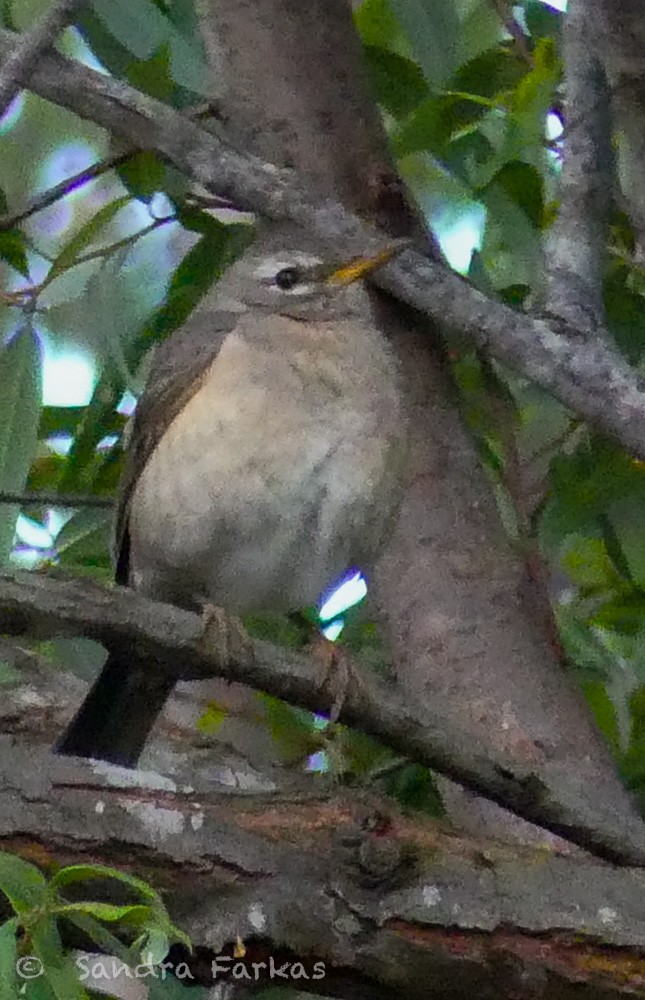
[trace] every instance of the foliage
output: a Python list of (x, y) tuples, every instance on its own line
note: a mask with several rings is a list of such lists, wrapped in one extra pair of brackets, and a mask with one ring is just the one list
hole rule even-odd
[[(43, 489), (111, 496), (122, 462), (123, 392), (141, 390), (147, 349), (177, 327), (250, 236), (248, 226), (226, 224), (191, 194), (187, 181), (151, 154), (138, 154), (56, 206), (0, 232), (0, 267), (11, 291), (2, 300), (3, 331), (9, 336), (0, 354), (0, 490)], [(561, 16), (537, 0), (522, 0), (514, 6), (482, 0), (363, 0), (354, 13), (369, 71), (399, 166), (448, 253), (456, 226), (475, 228), (475, 252), (463, 268), (475, 285), (519, 308), (539, 300), (544, 278), (545, 236), (555, 215), (559, 157)], [(553, 603), (567, 664), (575, 669), (597, 719), (634, 789), (645, 790), (645, 656), (645, 467), (583, 426), (550, 397), (456, 339), (447, 346), (463, 412), (491, 476), (506, 529), (527, 558), (539, 552), (554, 580)], [(191, 0), (169, 4), (156, 0), (96, 0), (79, 25), (84, 43), (112, 74), (179, 108), (199, 104), (204, 93), (205, 67)], [(32, 564), (48, 559), (73, 571), (109, 578), (108, 513), (80, 509), (51, 511), (33, 504), (24, 506), (12, 560)], [(36, 168), (16, 170), (15, 151), (28, 143), (33, 164), (45, 163), (53, 145), (81, 143), (98, 159), (103, 152), (98, 132), (28, 96), (0, 154), (7, 190), (0, 194), (0, 212), (11, 212), (26, 203), (39, 182)], [(605, 286), (608, 325), (629, 363), (641, 366), (645, 347), (644, 281), (628, 219), (615, 214)], [(97, 380), (89, 402), (71, 407), (39, 404), (42, 341), (87, 352), (97, 365)], [(305, 766), (312, 753), (328, 751), (315, 718), (266, 700), (259, 712), (292, 766)], [(341, 774), (361, 777), (388, 765), (382, 749), (349, 733), (341, 738)], [(405, 803), (430, 808), (435, 795), (430, 777), (392, 768), (390, 790)], [(371, 629), (363, 623), (348, 638), (377, 670), (382, 659)], [(0, 505), (0, 557), (8, 560), (18, 509)], [(11, 17), (19, 28), (41, 0), (14, 0)], [(202, 727), (209, 733), (220, 727), (227, 711), (216, 704)], [(25, 541), (37, 526), (47, 527), (47, 544)]]
[[(16, 1000), (19, 996), (32, 1000), (85, 1000), (89, 996), (83, 985), (83, 971), (62, 944), (65, 930), (74, 929), (90, 947), (94, 945), (130, 967), (145, 963), (153, 965), (163, 961), (172, 943), (178, 941), (190, 949), (190, 941), (171, 921), (159, 894), (142, 880), (110, 868), (98, 865), (77, 865), (60, 868), (47, 879), (40, 868), (16, 855), (0, 852), (0, 890), (8, 901), (14, 914), (0, 926), (0, 1000)], [(113, 898), (115, 894), (136, 901), (119, 903), (79, 898), (79, 890), (87, 890), (97, 882), (104, 894)], [(124, 935), (131, 942), (126, 946), (121, 942)], [(72, 900), (67, 897), (71, 888)]]

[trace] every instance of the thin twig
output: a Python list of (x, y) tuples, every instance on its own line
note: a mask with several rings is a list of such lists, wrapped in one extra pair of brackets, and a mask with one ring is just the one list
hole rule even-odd
[[(142, 229), (113, 243), (80, 256), (74, 260), (70, 267), (74, 267), (92, 260), (107, 256), (117, 251), (135, 243), (140, 239), (164, 225), (177, 220), (176, 215), (168, 215), (157, 219)], [(43, 284), (43, 288), (47, 283), (46, 278)], [(57, 272), (56, 277), (61, 276)]]
[(75, 14), (86, 4), (88, 0), (58, 0), (32, 30), (26, 32), (19, 37), (14, 48), (5, 59), (0, 69), (0, 118), (4, 114), (16, 94), (24, 84), (25, 79), (37, 63), (42, 53), (49, 49), (59, 34), (73, 19)]
[(0, 231), (11, 229), (31, 216), (49, 207), (57, 201), (105, 173), (126, 162), (136, 154), (138, 150), (129, 151), (108, 157), (98, 162), (68, 178), (32, 199), (25, 208), (16, 213), (0, 216)]
[(114, 498), (107, 496), (100, 496), (85, 494), (59, 494), (55, 492), (42, 491), (26, 492), (0, 491), (0, 505), (41, 506), (71, 508), (87, 508), (112, 509), (115, 505)]
[(534, 63), (533, 57), (529, 49), (523, 29), (510, 10), (505, 10), (505, 4), (499, 0), (491, 0), (492, 5), (510, 36), (511, 36), (522, 59), (533, 69)]
[[(14, 213), (8, 213), (0, 217), (0, 231), (12, 229), (33, 215), (49, 207), (54, 203), (107, 172), (122, 165), (144, 150), (137, 147), (131, 147), (126, 150), (103, 159), (36, 196), (22, 209)], [(186, 203), (197, 208), (237, 210), (237, 206), (229, 199), (214, 194), (190, 192), (186, 196)], [(192, 107), (183, 112), (188, 119), (197, 121), (205, 116), (202, 107)]]

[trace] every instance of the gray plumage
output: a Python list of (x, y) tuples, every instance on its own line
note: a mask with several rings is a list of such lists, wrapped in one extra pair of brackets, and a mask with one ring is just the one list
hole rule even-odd
[[(135, 414), (123, 478), (117, 521), (118, 578), (154, 598), (189, 607), (202, 598), (233, 612), (297, 609), (316, 602), (322, 590), (350, 564), (368, 569), (385, 539), (398, 498), (404, 424), (396, 365), (372, 312), (369, 295), (361, 281), (343, 286), (329, 281), (329, 262), (301, 248), (288, 249), (274, 238), (257, 243), (230, 268), (181, 329), (155, 352), (146, 389)], [(132, 764), (161, 706), (151, 704), (137, 723), (138, 738), (114, 736), (116, 751), (88, 731), (107, 728), (106, 716), (115, 717), (95, 698), (94, 709), (69, 730), (60, 747), (63, 752), (90, 753)], [(124, 685), (128, 667), (121, 661), (118, 671), (108, 663), (113, 681), (99, 693), (103, 701)], [(289, 270), (299, 278), (291, 287), (281, 288), (275, 276)], [(145, 684), (128, 677), (130, 703), (136, 686), (144, 703)], [(129, 704), (126, 711), (134, 729), (134, 708)], [(166, 698), (162, 684), (156, 701)]]

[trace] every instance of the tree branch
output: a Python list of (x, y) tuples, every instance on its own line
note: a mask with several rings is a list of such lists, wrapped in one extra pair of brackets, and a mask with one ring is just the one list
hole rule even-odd
[(548, 308), (551, 313), (564, 319), (582, 334), (602, 328), (603, 312), (602, 292), (611, 195), (613, 182), (611, 138), (610, 97), (603, 68), (593, 49), (589, 29), (591, 13), (580, 0), (572, 4), (565, 20), (565, 109), (566, 137), (560, 186), (560, 203), (558, 216), (549, 234), (547, 254), (549, 279)]
[[(145, 663), (147, 669), (163, 670), (177, 679), (188, 680), (216, 676), (240, 682), (312, 711), (329, 710), (331, 699), (324, 694), (308, 658), (257, 639), (236, 640), (235, 629), (225, 635), (211, 633), (199, 616), (140, 596), (125, 588), (103, 589), (89, 582), (46, 577), (39, 574), (0, 575), (0, 631), (13, 635), (46, 636), (81, 633), (109, 647), (122, 645), (129, 649), (132, 661)], [(549, 829), (606, 859), (645, 866), (645, 827), (635, 814), (627, 814), (622, 801), (617, 799), (615, 776), (600, 774), (592, 797), (559, 762), (521, 763), (487, 748), (485, 757), (473, 743), (472, 735), (424, 705), (422, 717), (407, 704), (394, 686), (388, 686), (362, 671), (349, 685), (339, 719), (371, 735), (399, 753), (447, 775), (531, 821)]]
[[(645, 460), (645, 396), (637, 377), (617, 354), (597, 341), (610, 338), (596, 327), (574, 328), (519, 314), (503, 304), (489, 299), (441, 264), (409, 250), (375, 275), (375, 284), (429, 316), (443, 329), (456, 329), (547, 390), (596, 427), (615, 438), (635, 456)], [(52, 52), (42, 58), (27, 83), (35, 92), (88, 118), (132, 143), (155, 150), (195, 180), (244, 209), (254, 210), (271, 220), (290, 220), (349, 253), (373, 252), (382, 246), (383, 235), (332, 201), (312, 203), (290, 173), (243, 154), (167, 106), (119, 82), (76, 64)], [(11, 32), (0, 32), (0, 54), (6, 53), (15, 39)]]
[(11, 229), (35, 214), (43, 210), (62, 198), (105, 173), (126, 162), (136, 154), (138, 150), (132, 150), (110, 156), (94, 164), (36, 196), (22, 209), (15, 213), (8, 213), (0, 217), (0, 231)]
[[(169, 962), (187, 961), (196, 983), (213, 987), (212, 960), (219, 955), (231, 955), (237, 934), (245, 941), (247, 966), (273, 955), (277, 965), (301, 961), (311, 975), (314, 961), (324, 962), (326, 975), (318, 983), (301, 980), (293, 984), (333, 996), (375, 998), (404, 995), (412, 1000), (440, 1000), (450, 982), (450, 996), (490, 995), (506, 1000), (529, 993), (536, 1000), (573, 1000), (582, 994), (612, 998), (639, 992), (644, 934), (641, 870), (617, 869), (587, 859), (464, 839), (421, 817), (413, 821), (373, 798), (357, 796), (249, 795), (208, 783), (207, 787), (185, 788), (153, 772), (134, 772), (95, 762), (74, 762), (0, 736), (0, 848), (34, 861), (48, 859), (61, 864), (106, 863), (121, 870), (152, 871), (178, 926), (190, 935), (196, 954), (170, 952)], [(378, 817), (383, 830), (370, 835), (368, 819)]]
[(23, 492), (0, 491), (0, 505), (43, 506), (77, 508), (92, 508), (113, 509), (115, 505), (114, 497), (109, 496), (101, 496), (89, 494), (67, 494), (45, 491)]
[(6, 111), (8, 106), (17, 92), (27, 79), (43, 53), (51, 47), (59, 34), (73, 19), (75, 14), (86, 4), (87, 0), (57, 0), (33, 29), (18, 37), (13, 48), (6, 56), (0, 68), (0, 118)]

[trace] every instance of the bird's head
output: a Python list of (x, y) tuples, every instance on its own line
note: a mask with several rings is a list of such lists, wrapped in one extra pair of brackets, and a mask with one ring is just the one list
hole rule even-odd
[(374, 255), (355, 257), (349, 260), (330, 259), (297, 249), (274, 250), (250, 249), (231, 269), (231, 281), (228, 288), (244, 306), (256, 309), (263, 308), (275, 313), (296, 317), (323, 314), (351, 313), (359, 309), (365, 298), (361, 280), (386, 263), (404, 247), (403, 241), (394, 241)]

